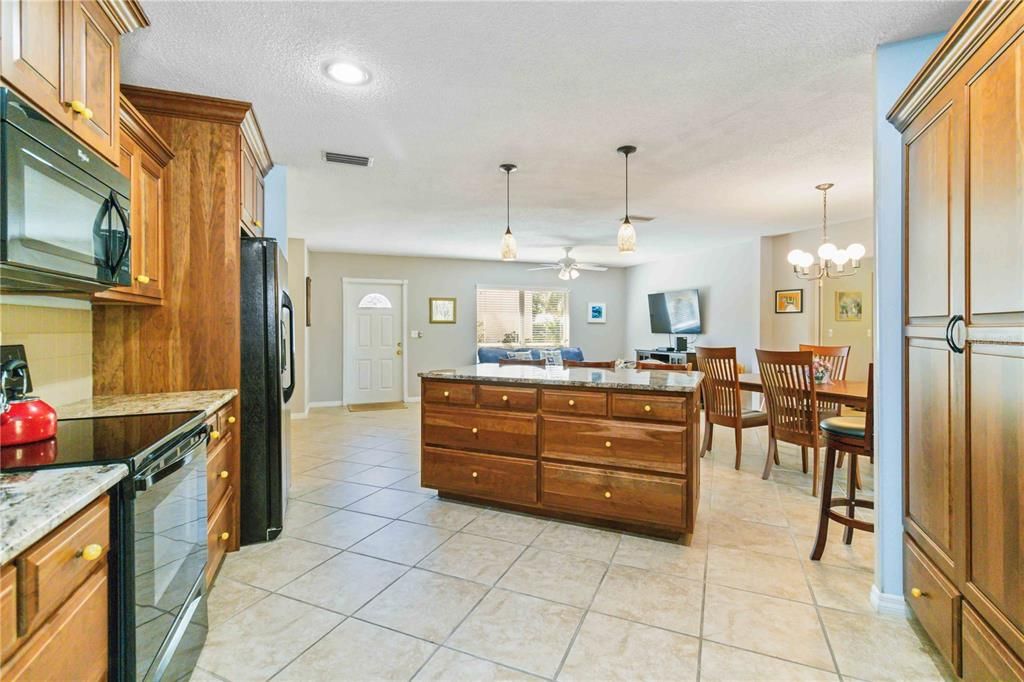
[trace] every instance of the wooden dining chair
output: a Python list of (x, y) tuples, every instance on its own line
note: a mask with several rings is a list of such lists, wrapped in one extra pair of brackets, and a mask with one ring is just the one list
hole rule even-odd
[[(847, 545), (851, 544), (854, 529), (870, 532), (875, 532), (873, 523), (856, 518), (856, 508), (874, 509), (873, 501), (857, 499), (856, 492), (859, 486), (859, 456), (867, 456), (873, 463), (873, 364), (869, 364), (866, 411), (863, 416), (835, 416), (822, 419), (819, 425), (824, 436), (825, 457), (819, 513), (819, 521), (815, 543), (810, 556), (811, 560), (819, 560), (826, 545), (830, 519), (845, 526), (843, 541)], [(847, 494), (845, 498), (833, 499), (832, 490), (835, 470), (842, 465), (837, 463), (837, 453), (849, 454), (849, 466), (847, 478)], [(846, 514), (832, 509), (846, 507)]]
[(543, 358), (539, 359), (522, 359), (498, 358), (498, 366), (511, 366), (515, 365), (528, 366), (545, 367), (547, 363)]
[(812, 495), (817, 496), (820, 467), (820, 449), (822, 441), (820, 432), (817, 396), (812, 372), (813, 356), (812, 351), (769, 351), (758, 349), (756, 351), (769, 420), (769, 446), (762, 478), (767, 479), (778, 453), (778, 441), (787, 442), (801, 447), (803, 473), (808, 471), (807, 449), (813, 449)]
[(692, 363), (678, 364), (672, 364), (657, 362), (647, 362), (639, 361), (635, 363), (635, 369), (646, 371), (656, 370), (669, 371), (692, 371)]
[[(828, 364), (830, 368), (830, 380), (845, 380), (851, 346), (831, 346), (804, 344), (799, 344), (799, 350), (812, 352), (815, 360), (819, 360)], [(823, 400), (818, 403), (819, 417), (822, 419), (833, 416), (840, 416), (842, 412), (842, 406), (839, 402)], [(842, 468), (844, 455), (840, 454), (838, 462), (839, 467)]]
[(715, 348), (698, 346), (696, 350), (697, 364), (700, 371), (705, 374), (702, 386), (705, 416), (705, 433), (700, 453), (702, 458), (712, 446), (713, 430), (716, 424), (734, 429), (736, 450), (735, 467), (739, 471), (741, 463), (743, 429), (768, 425), (768, 414), (762, 411), (742, 410), (741, 395), (738, 377), (740, 373), (736, 359), (736, 349), (732, 347), (723, 347)]
[(616, 369), (616, 360), (604, 361), (585, 361), (563, 360), (562, 366), (567, 367), (596, 368), (607, 369)]

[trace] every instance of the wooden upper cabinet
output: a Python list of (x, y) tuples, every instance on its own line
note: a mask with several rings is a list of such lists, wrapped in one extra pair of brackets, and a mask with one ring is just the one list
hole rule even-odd
[(166, 253), (165, 248), (164, 170), (174, 156), (167, 144), (127, 99), (121, 97), (120, 171), (130, 179), (131, 187), (130, 219), (131, 237), (131, 261), (132, 285), (123, 287), (117, 287), (94, 294), (94, 301), (101, 302), (140, 303), (160, 304), (163, 299), (163, 289)]
[(240, 134), (240, 221), (244, 231), (253, 236), (260, 237), (264, 236), (264, 198), (265, 188), (264, 177), (272, 165), (257, 123), (250, 112), (243, 121)]
[(70, 60), (64, 59), (70, 71), (67, 81), (70, 92), (69, 100), (73, 109), (84, 106), (84, 110), (73, 115), (73, 132), (81, 139), (116, 164), (119, 154), (119, 61), (120, 35), (105, 11), (94, 0), (65, 0), (65, 17), (70, 17)]
[(265, 181), (258, 172), (256, 175), (254, 203), (254, 219), (253, 223), (258, 236), (264, 235), (264, 217), (265, 195)]
[(71, 19), (64, 16), (66, 5), (60, 0), (4, 0), (0, 12), (0, 74), (4, 83), (16, 90), (36, 106), (70, 129), (74, 113), (65, 104), (65, 70), (62, 55), (65, 35), (71, 35), (62, 29)]

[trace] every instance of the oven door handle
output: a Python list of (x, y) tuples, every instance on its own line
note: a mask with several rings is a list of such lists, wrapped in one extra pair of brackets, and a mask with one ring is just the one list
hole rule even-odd
[(192, 461), (197, 453), (206, 443), (208, 437), (204, 436), (200, 441), (183, 452), (179, 452), (174, 458), (168, 461), (160, 460), (154, 462), (138, 473), (134, 479), (134, 487), (137, 492), (145, 491), (160, 481), (179, 470)]

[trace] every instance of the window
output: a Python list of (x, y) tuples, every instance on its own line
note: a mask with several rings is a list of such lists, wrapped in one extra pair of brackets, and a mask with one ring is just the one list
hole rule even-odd
[(568, 291), (563, 289), (530, 289), (477, 287), (477, 345), (541, 346), (560, 346), (569, 344), (569, 320)]
[(367, 308), (391, 308), (392, 305), (389, 299), (384, 295), (377, 293), (370, 293), (363, 297), (358, 304), (358, 308), (362, 309)]

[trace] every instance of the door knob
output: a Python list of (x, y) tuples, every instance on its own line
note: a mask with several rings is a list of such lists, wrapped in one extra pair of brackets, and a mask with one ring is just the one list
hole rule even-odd
[(402, 355), (402, 351), (403, 350), (399, 349), (397, 350), (396, 351), (396, 356), (400, 356)]

